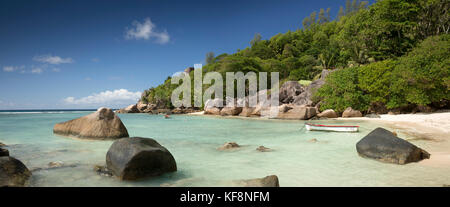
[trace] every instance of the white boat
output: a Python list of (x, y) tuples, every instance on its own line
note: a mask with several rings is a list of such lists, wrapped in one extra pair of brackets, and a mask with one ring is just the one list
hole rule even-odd
[(359, 126), (355, 126), (333, 125), (327, 125), (317, 124), (305, 123), (305, 128), (309, 131), (324, 131), (343, 132), (358, 132)]

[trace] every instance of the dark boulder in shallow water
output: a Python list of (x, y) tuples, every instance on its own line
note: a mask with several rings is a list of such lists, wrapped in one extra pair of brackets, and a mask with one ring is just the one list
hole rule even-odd
[(150, 138), (133, 137), (131, 138), (125, 138), (117, 140), (112, 144), (107, 153), (106, 160), (107, 167), (114, 175), (123, 180), (134, 180), (147, 177), (160, 175), (164, 173), (177, 171), (176, 161), (170, 152), (156, 141)]
[(406, 164), (412, 162), (416, 162), (425, 159), (429, 159), (430, 154), (424, 150), (414, 145), (409, 142), (404, 140), (397, 137), (391, 132), (385, 129), (381, 128), (376, 128), (362, 139), (356, 144), (356, 148), (359, 155), (363, 157), (375, 159), (380, 161), (398, 164)]
[(82, 138), (99, 139), (116, 139), (125, 137), (129, 137), (127, 130), (124, 125), (119, 118), (111, 109), (102, 107), (95, 112), (86, 116), (81, 117), (76, 119), (61, 123), (55, 124), (53, 131), (56, 134), (64, 135), (69, 136), (74, 136)]
[(9, 151), (7, 149), (1, 148), (0, 149), (0, 157), (7, 156), (9, 156)]
[(12, 157), (8, 156), (2, 156), (4, 157), (0, 157), (0, 187), (22, 187), (27, 185), (28, 181), (28, 180), (31, 176), (31, 173), (25, 165), (20, 161)]
[(238, 182), (238, 186), (239, 185), (243, 187), (280, 187), (278, 177), (275, 175), (271, 175), (263, 178), (252, 179), (246, 180), (242, 180)]

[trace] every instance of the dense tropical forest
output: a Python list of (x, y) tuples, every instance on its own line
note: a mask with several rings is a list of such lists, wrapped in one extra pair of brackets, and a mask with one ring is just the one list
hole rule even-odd
[[(354, 0), (347, 0), (345, 6), (340, 7), (338, 16), (332, 19), (330, 15), (330, 9), (321, 9), (300, 21), (302, 29), (278, 34), (268, 39), (264, 39), (257, 33), (251, 41), (249, 47), (239, 50), (233, 54), (221, 54), (216, 56), (213, 52), (206, 53), (206, 63), (203, 67), (203, 72), (215, 71), (220, 73), (241, 71), (245, 73), (250, 71), (259, 72), (279, 72), (280, 82), (291, 81), (299, 81), (304, 84), (316, 79), (323, 69), (334, 70), (327, 77), (325, 83), (314, 95), (315, 102), (320, 102), (321, 110), (330, 108), (340, 112), (349, 106), (361, 111), (374, 110), (380, 112), (386, 112), (391, 109), (406, 110), (416, 107), (448, 108), (450, 97), (450, 20), (448, 12), (450, 5), (449, 0), (381, 0), (371, 5), (364, 1)], [(162, 85), (144, 91), (141, 101), (145, 103), (157, 103), (166, 107), (171, 107), (170, 99), (171, 93), (178, 85), (171, 84), (170, 77)]]

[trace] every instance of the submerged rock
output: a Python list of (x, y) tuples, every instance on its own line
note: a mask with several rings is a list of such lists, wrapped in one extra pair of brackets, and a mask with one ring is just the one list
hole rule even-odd
[(65, 164), (61, 161), (56, 161), (52, 162), (49, 162), (48, 165), (49, 168), (58, 168), (63, 166)]
[(336, 112), (332, 109), (326, 109), (326, 110), (316, 115), (319, 117), (322, 118), (337, 118), (338, 116)]
[(114, 114), (112, 110), (108, 108), (99, 108), (96, 112), (76, 119), (65, 122), (59, 123), (54, 126), (53, 132), (57, 134), (69, 136), (75, 136), (80, 138), (103, 139), (116, 139), (125, 137), (129, 137), (127, 130), (122, 122), (118, 116)]
[(134, 180), (147, 177), (160, 175), (169, 172), (173, 172), (177, 170), (177, 166), (174, 158), (170, 152), (156, 141), (150, 138), (133, 137), (131, 138), (125, 138), (117, 140), (112, 144), (107, 153), (106, 160), (107, 167), (114, 175), (123, 180)]
[(72, 167), (76, 167), (79, 165), (75, 164), (67, 164), (61, 161), (52, 161), (54, 162), (49, 162), (47, 166), (46, 170), (50, 169), (63, 168)]
[(226, 150), (238, 148), (241, 147), (235, 142), (228, 142), (226, 143), (222, 146), (217, 149), (219, 150)]
[(245, 180), (238, 181), (239, 184), (243, 187), (280, 187), (278, 177), (275, 175), (271, 175), (263, 178), (261, 178)]
[(9, 156), (9, 151), (7, 149), (1, 148), (0, 149), (0, 157), (5, 156)]
[(430, 154), (424, 150), (414, 145), (409, 142), (404, 140), (397, 137), (391, 132), (385, 129), (381, 128), (376, 128), (362, 139), (356, 144), (356, 148), (359, 155), (363, 157), (375, 159), (380, 161), (398, 164), (406, 164), (412, 162), (417, 162), (424, 159), (429, 159)]
[(257, 151), (263, 152), (267, 152), (274, 151), (272, 149), (262, 146), (258, 146), (260, 147), (256, 148)]
[(12, 157), (8, 156), (2, 156), (4, 157), (0, 157), (0, 187), (22, 187), (27, 185), (28, 183), (29, 178), (31, 177), (31, 173), (24, 164), (20, 161)]
[(73, 168), (79, 166), (76, 164), (67, 164), (61, 161), (51, 161), (53, 162), (49, 162), (46, 167), (35, 167), (30, 169), (31, 172), (33, 172), (45, 170), (52, 170), (64, 168)]
[(360, 111), (352, 109), (352, 107), (348, 107), (343, 113), (342, 116), (343, 118), (358, 117), (362, 117), (362, 113)]
[(93, 169), (96, 173), (100, 175), (109, 177), (113, 176), (113, 174), (106, 166), (96, 165), (95, 165)]
[(314, 143), (319, 141), (315, 138), (308, 140), (308, 142)]

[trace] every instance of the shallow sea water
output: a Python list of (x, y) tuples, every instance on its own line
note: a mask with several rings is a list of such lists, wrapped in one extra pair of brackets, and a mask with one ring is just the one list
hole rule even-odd
[[(303, 127), (304, 121), (294, 121), (226, 118), (206, 116), (173, 115), (171, 119), (165, 119), (161, 116), (142, 114), (119, 114), (131, 137), (137, 136), (154, 138), (171, 152), (177, 161), (178, 171), (161, 176), (137, 181), (120, 181), (114, 178), (97, 175), (93, 170), (93, 165), (104, 165), (106, 152), (113, 141), (90, 141), (53, 135), (52, 130), (54, 124), (76, 118), (91, 112), (64, 112), (62, 113), (0, 113), (0, 141), (7, 144), (11, 155), (25, 163), (29, 169), (45, 168), (49, 162), (60, 161), (73, 167), (68, 167), (34, 171), (31, 181), (31, 186), (235, 186), (235, 180), (257, 178), (274, 174), (279, 177), (280, 186), (440, 186), (450, 183), (450, 165), (438, 166), (429, 166), (418, 163), (403, 165), (389, 164), (359, 157), (355, 145), (360, 139), (381, 124), (359, 121), (314, 121), (327, 124), (336, 123), (343, 124), (360, 125), (360, 133), (307, 132)], [(432, 147), (446, 145), (450, 147), (448, 142), (438, 143), (422, 140), (414, 140), (410, 142), (426, 150)], [(226, 142), (237, 142), (242, 148), (229, 151), (220, 151), (216, 149)], [(273, 152), (259, 152), (255, 149), (261, 145), (273, 149)], [(314, 137), (319, 142), (310, 142)]]

